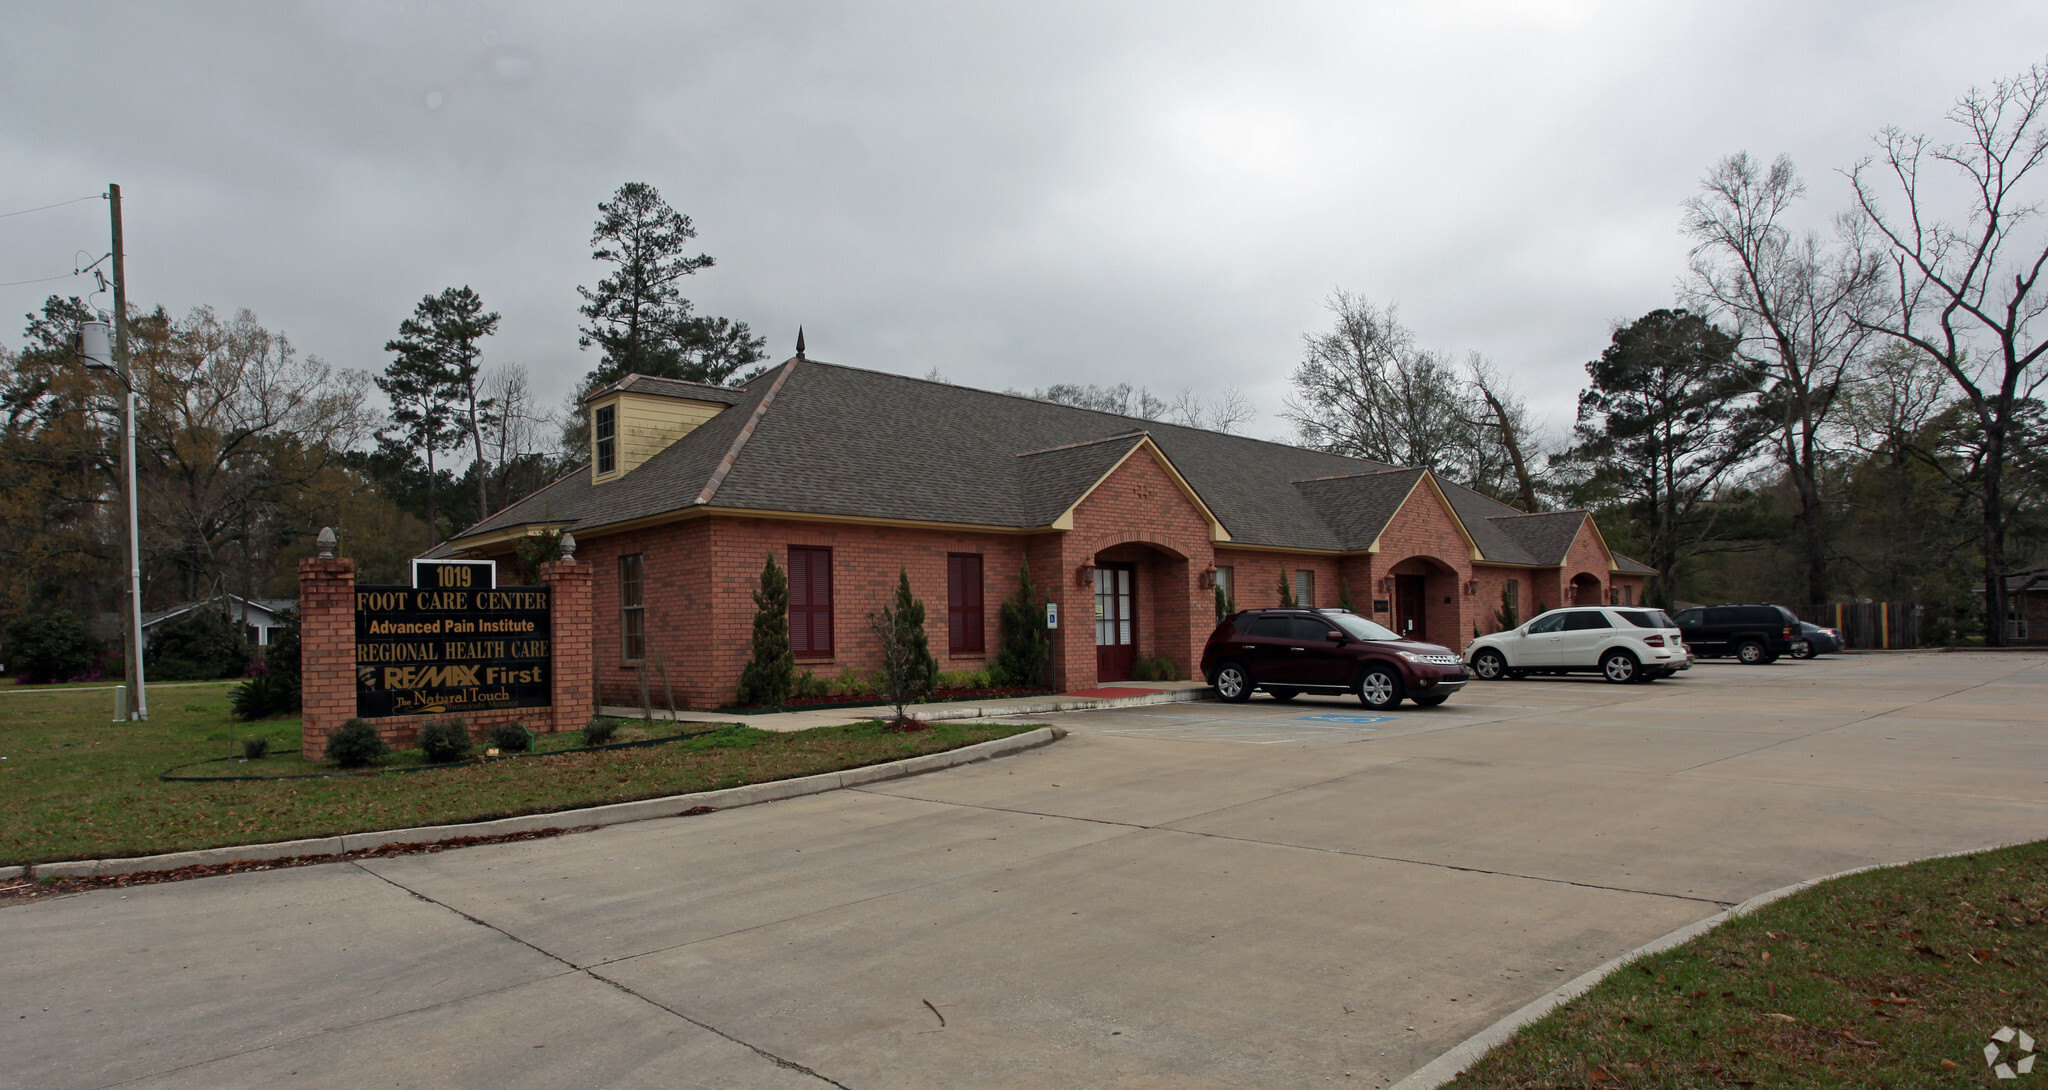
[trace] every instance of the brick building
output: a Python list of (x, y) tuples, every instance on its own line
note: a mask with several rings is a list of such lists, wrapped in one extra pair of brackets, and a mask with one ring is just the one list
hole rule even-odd
[(802, 354), (736, 390), (633, 375), (590, 396), (591, 463), (452, 539), (437, 553), (502, 558), (526, 535), (571, 528), (592, 571), (596, 685), (604, 703), (638, 703), (636, 666), (659, 660), (692, 707), (730, 701), (749, 651), (754, 591), (767, 554), (791, 573), (791, 633), (800, 666), (826, 677), (879, 664), (866, 619), (891, 597), (901, 569), (925, 604), (933, 650), (945, 670), (980, 669), (997, 651), (997, 612), (1028, 560), (1035, 584), (1058, 609), (1054, 681), (1065, 690), (1126, 678), (1136, 658), (1165, 656), (1191, 677), (1214, 619), (1218, 584), (1238, 607), (1277, 605), (1283, 578), (1303, 604), (1350, 607), (1406, 634), (1461, 649), (1476, 630), (1492, 631), (1506, 591), (1523, 618), (1559, 604), (1639, 600), (1646, 567), (1611, 552), (1585, 511), (1526, 514), (1430, 473), (1274, 443), (803, 359)]

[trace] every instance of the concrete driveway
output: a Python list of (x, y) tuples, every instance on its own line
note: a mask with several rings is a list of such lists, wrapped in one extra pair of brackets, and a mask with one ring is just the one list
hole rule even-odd
[(2048, 836), (2048, 655), (1916, 653), (1746, 667), (1712, 662), (1648, 687), (1559, 678), (1475, 685), (1442, 708), (1373, 719), (1352, 700), (1170, 705), (1052, 717), (1074, 734), (1028, 755), (862, 789), (542, 841), (84, 894), (0, 911), (0, 1070), (17, 1086), (965, 1087), (1386, 1085), (1497, 1018), (1607, 958), (1763, 890), (1853, 866)]

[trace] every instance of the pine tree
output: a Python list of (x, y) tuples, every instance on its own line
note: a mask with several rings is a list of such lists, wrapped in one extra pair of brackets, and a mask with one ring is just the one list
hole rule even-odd
[[(447, 440), (457, 446), (462, 436), (471, 442), (476, 463), (477, 519), (485, 518), (491, 513), (486, 488), (484, 430), (493, 423), (494, 400), (480, 396), (480, 339), (496, 334), (501, 315), (484, 311), (480, 296), (466, 285), (422, 297), (412, 318), (402, 321), (398, 337), (384, 347), (404, 359), (406, 390), (423, 390), (429, 386), (445, 406)], [(385, 388), (396, 404), (398, 397), (389, 387)], [(430, 450), (429, 490), (433, 485)]]
[(1501, 599), (1503, 604), (1496, 613), (1496, 620), (1500, 631), (1504, 631), (1518, 627), (1520, 622), (1518, 607), (1514, 597), (1509, 592), (1507, 587), (1503, 586)]
[[(442, 347), (419, 318), (420, 310), (415, 317), (401, 323), (399, 337), (387, 342), (384, 350), (394, 353), (394, 359), (373, 381), (391, 402), (391, 418), (403, 441), (395, 442), (380, 432), (379, 438), (393, 451), (408, 459), (412, 451), (423, 455), (426, 463), (426, 517), (430, 547), (440, 542), (436, 494), (437, 472), (434, 459), (437, 451), (447, 449), (463, 435), (455, 420), (459, 392), (451, 381)], [(432, 296), (420, 304), (423, 311)]]
[(1279, 605), (1283, 608), (1293, 608), (1298, 604), (1295, 598), (1290, 583), (1288, 570), (1282, 567), (1279, 573)]
[(789, 637), (787, 576), (777, 564), (772, 553), (767, 556), (760, 578), (760, 587), (752, 594), (757, 610), (753, 625), (752, 659), (742, 670), (736, 699), (740, 705), (779, 706), (789, 699), (795, 668)]
[(904, 718), (906, 705), (922, 702), (930, 694), (938, 673), (937, 663), (930, 651), (924, 626), (925, 606), (913, 593), (905, 570), (900, 573), (899, 584), (892, 604), (884, 607), (879, 615), (870, 615), (870, 625), (882, 647), (882, 670), (886, 699), (895, 709), (897, 721)]
[(1000, 651), (990, 671), (1006, 684), (1038, 687), (1050, 685), (1051, 641), (1045, 622), (1045, 612), (1032, 581), (1028, 561), (1020, 566), (1020, 579), (1017, 591), (1003, 602), (999, 616)]

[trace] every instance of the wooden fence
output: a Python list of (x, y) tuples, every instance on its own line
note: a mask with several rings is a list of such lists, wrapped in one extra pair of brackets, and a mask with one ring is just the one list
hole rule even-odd
[(1846, 649), (1911, 649), (1919, 646), (1918, 633), (1921, 608), (1909, 602), (1884, 602), (1837, 603), (1788, 607), (1802, 620), (1838, 630), (1842, 634)]

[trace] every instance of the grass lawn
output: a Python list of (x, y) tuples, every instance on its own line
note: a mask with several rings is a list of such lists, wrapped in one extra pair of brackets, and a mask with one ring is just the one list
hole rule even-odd
[[(1985, 1056), (1992, 1033), (2009, 1026), (2033, 1036), (2035, 1050), (2048, 1051), (2048, 842), (1854, 875), (1818, 886), (1729, 923), (1691, 943), (1630, 965), (1523, 1031), (1449, 1085), (1459, 1088), (1583, 1088), (2027, 1086), (2029, 1078), (2048, 1085), (2048, 1056), (2001, 1081)], [(2000, 1061), (2017, 1064), (2019, 1039), (2001, 1044)]]
[[(240, 752), (240, 739), (259, 735), (271, 739), (272, 756), (244, 764), (238, 759), (186, 769), (181, 775), (280, 775), (333, 770), (298, 758), (298, 720), (234, 723), (227, 716), (227, 682), (151, 690), (151, 721), (139, 724), (109, 722), (112, 700), (105, 690), (8, 694), (0, 698), (0, 865), (126, 856), (372, 830), (468, 821), (634, 800), (817, 774), (949, 749), (1023, 732), (1031, 727), (943, 723), (913, 734), (885, 733), (878, 722), (781, 734), (742, 726), (658, 725), (658, 734), (706, 729), (704, 736), (657, 746), (501, 760), (463, 767), (399, 774), (260, 782), (164, 783), (156, 775), (172, 766)], [(538, 735), (542, 751), (580, 745), (580, 734)], [(418, 763), (417, 751), (398, 754), (391, 764)], [(627, 727), (615, 741), (633, 740), (637, 728)]]

